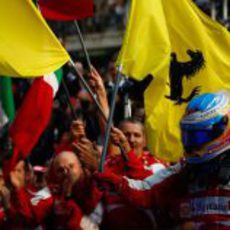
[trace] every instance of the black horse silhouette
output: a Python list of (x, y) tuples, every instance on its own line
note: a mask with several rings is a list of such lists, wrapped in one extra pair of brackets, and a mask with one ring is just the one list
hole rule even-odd
[(200, 89), (200, 85), (194, 88), (189, 96), (185, 98), (182, 97), (183, 93), (183, 87), (182, 82), (184, 75), (187, 79), (191, 79), (197, 73), (205, 66), (205, 62), (204, 57), (201, 51), (197, 50), (196, 51), (188, 50), (187, 49), (187, 54), (190, 56), (191, 60), (187, 62), (178, 62), (176, 53), (171, 53), (170, 75), (170, 95), (165, 97), (171, 100), (176, 102), (176, 104), (180, 104), (184, 102), (189, 102), (195, 95), (199, 94)]

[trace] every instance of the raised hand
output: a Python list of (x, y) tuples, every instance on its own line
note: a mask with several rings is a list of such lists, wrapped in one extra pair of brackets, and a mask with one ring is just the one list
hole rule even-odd
[(121, 145), (126, 153), (128, 153), (131, 149), (130, 145), (126, 137), (123, 132), (119, 129), (115, 127), (112, 127), (111, 132), (111, 138), (112, 142), (116, 145)]
[(89, 81), (91, 86), (94, 90), (96, 94), (105, 94), (106, 96), (106, 92), (102, 78), (95, 68), (92, 65), (90, 75), (90, 79)]
[(90, 77), (90, 81), (89, 82), (91, 86), (96, 94), (99, 102), (100, 103), (104, 113), (107, 118), (109, 115), (109, 108), (108, 103), (106, 90), (101, 76), (100, 75), (94, 67), (91, 67)]
[(13, 171), (10, 172), (10, 178), (11, 182), (15, 189), (19, 189), (24, 187), (25, 185), (26, 174), (25, 169), (25, 162), (21, 160), (21, 161), (18, 162)]
[(123, 177), (116, 174), (111, 171), (111, 170), (107, 168), (102, 172), (98, 172), (94, 174), (94, 177), (100, 182), (106, 182), (110, 183), (114, 185), (118, 185), (122, 182), (123, 178)]
[(73, 145), (78, 156), (80, 160), (86, 168), (87, 168), (92, 172), (96, 170), (98, 166), (99, 152), (95, 145), (89, 139), (85, 138), (81, 138), (81, 140), (77, 143), (73, 143)]

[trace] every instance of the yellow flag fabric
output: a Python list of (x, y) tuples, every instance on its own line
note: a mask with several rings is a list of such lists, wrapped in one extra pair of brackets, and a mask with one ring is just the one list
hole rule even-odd
[(69, 60), (69, 56), (58, 40), (52, 32), (34, 5), (31, 0), (1, 0), (0, 3), (0, 75), (5, 75), (19, 77), (35, 77), (47, 74), (57, 69)]
[(131, 76), (137, 79), (143, 79), (147, 74), (152, 73), (156, 73), (167, 65), (169, 61), (170, 49), (170, 42), (169, 40), (166, 22), (161, 1), (157, 0), (132, 0), (128, 25), (126, 31), (124, 39), (122, 48), (119, 55), (117, 62), (118, 65), (122, 64), (123, 71), (127, 76)]
[[(163, 34), (168, 38), (163, 39), (163, 45), (167, 39), (170, 41), (170, 54), (162, 58), (162, 62), (170, 56), (170, 61), (156, 72), (152, 71), (147, 73), (154, 75), (155, 79), (150, 84), (145, 93), (145, 101), (146, 123), (148, 141), (148, 145), (151, 151), (164, 160), (172, 161), (176, 161), (183, 156), (183, 150), (180, 138), (179, 122), (184, 112), (186, 105), (195, 95), (207, 92), (212, 92), (224, 89), (230, 89), (230, 34), (226, 29), (203, 13), (191, 0), (149, 0), (148, 2), (161, 4), (164, 14), (164, 19), (158, 20), (159, 24), (157, 28), (160, 28), (162, 21), (166, 21), (167, 33)], [(151, 47), (155, 44), (159, 47), (159, 38), (154, 37), (145, 39), (144, 32), (143, 36), (139, 36), (139, 42), (144, 44), (142, 52), (149, 56), (143, 60), (148, 61), (147, 66), (154, 62), (155, 58), (163, 55), (163, 52), (158, 53), (149, 52), (147, 41), (151, 41)], [(127, 58), (118, 63), (123, 65), (124, 74), (135, 77), (141, 80), (142, 78), (140, 69), (136, 66), (137, 71), (128, 72), (132, 67), (129, 62), (124, 61), (129, 59)], [(122, 50), (135, 50), (135, 46), (131, 46), (125, 43)], [(133, 5), (141, 4), (146, 1), (133, 0)], [(141, 63), (140, 68), (143, 66), (142, 74), (146, 74), (145, 63)], [(138, 13), (143, 15), (143, 17), (147, 17), (144, 11)], [(152, 64), (155, 68), (156, 63), (160, 65), (158, 59), (157, 62)], [(152, 7), (152, 11), (158, 10)], [(150, 30), (156, 30), (153, 26)], [(134, 65), (140, 65), (137, 61)], [(131, 17), (135, 17), (131, 12)], [(162, 38), (162, 33), (158, 35)], [(135, 36), (135, 30), (132, 35)], [(140, 60), (140, 56), (136, 54)]]

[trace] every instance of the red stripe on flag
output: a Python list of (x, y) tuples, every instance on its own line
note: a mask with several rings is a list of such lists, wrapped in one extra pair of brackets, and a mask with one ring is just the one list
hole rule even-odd
[(45, 18), (53, 20), (76, 20), (88, 17), (91, 17), (93, 14), (93, 0), (39, 0), (38, 3), (42, 14)]
[(43, 78), (35, 79), (26, 96), (21, 107), (20, 108), (13, 123), (10, 128), (10, 136), (12, 139), (13, 147), (16, 148), (19, 153), (21, 159), (25, 159), (29, 155), (33, 148), (35, 146), (41, 135), (47, 126), (50, 120), (52, 110), (53, 96), (53, 91), (51, 87), (47, 83), (43, 81)]

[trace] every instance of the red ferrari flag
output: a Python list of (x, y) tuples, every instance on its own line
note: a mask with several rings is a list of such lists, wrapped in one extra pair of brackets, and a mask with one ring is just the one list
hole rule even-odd
[(45, 18), (53, 20), (78, 20), (84, 18), (91, 17), (93, 14), (93, 0), (38, 0), (38, 4), (42, 14)]

